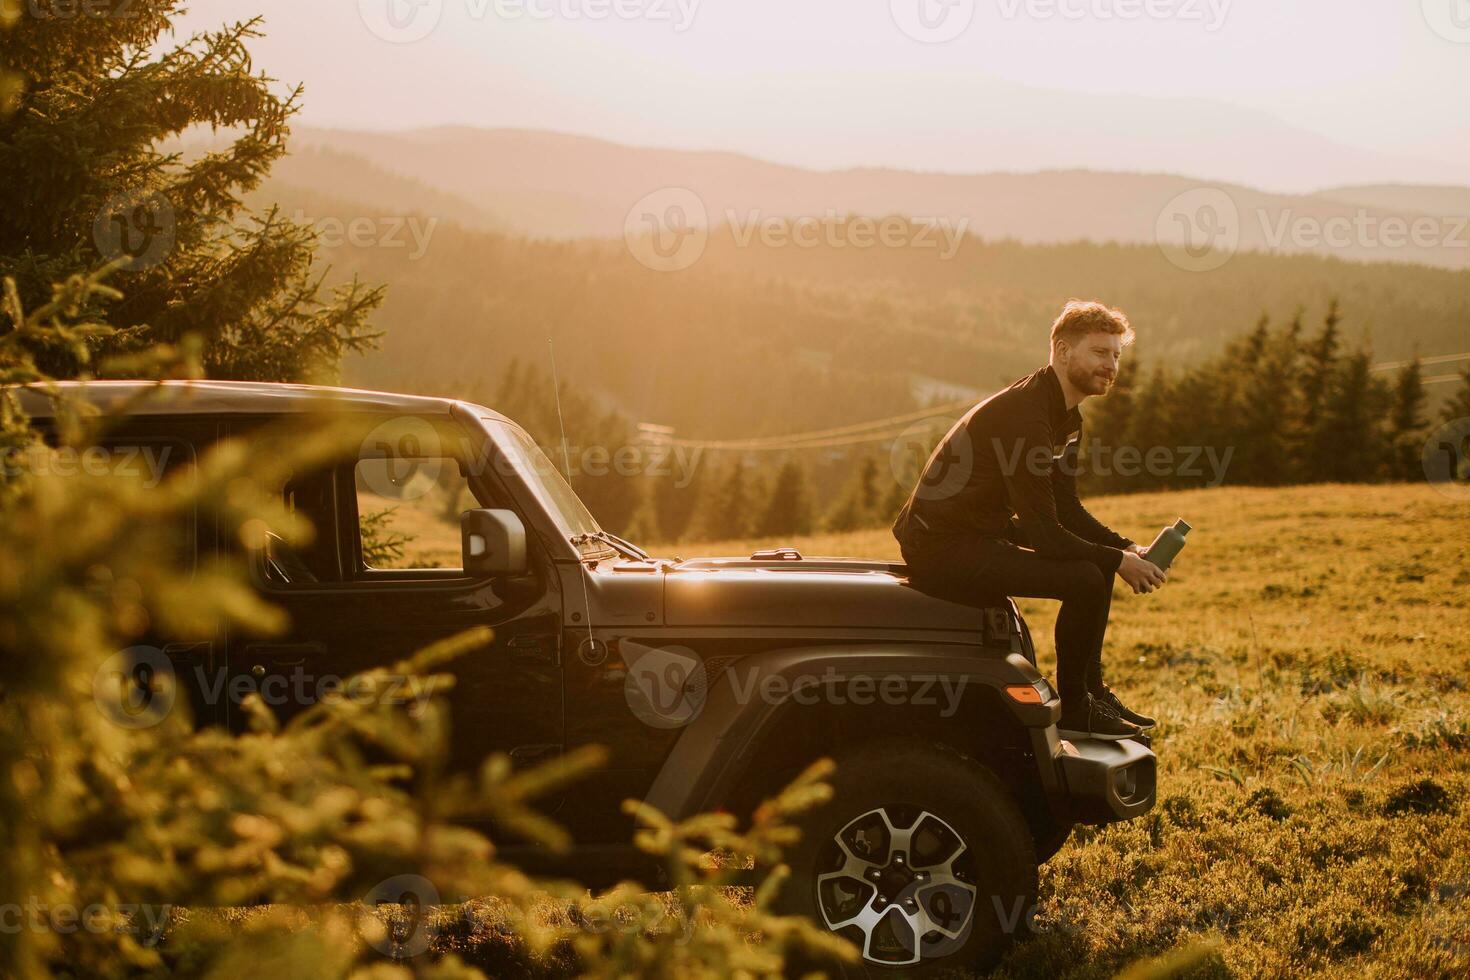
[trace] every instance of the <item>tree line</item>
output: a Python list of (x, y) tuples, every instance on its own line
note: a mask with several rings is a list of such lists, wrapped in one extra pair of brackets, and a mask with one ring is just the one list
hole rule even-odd
[[(1470, 273), (1399, 264), (1347, 262), (1306, 255), (1237, 254), (1222, 268), (1204, 275), (1177, 268), (1154, 246), (1084, 242), (1041, 246), (966, 237), (948, 261), (931, 249), (880, 247), (862, 249), (775, 247), (756, 239), (744, 245), (717, 228), (697, 263), (679, 272), (655, 272), (637, 263), (622, 240), (553, 241), (466, 230), (443, 212), (420, 258), (409, 259), (410, 249), (340, 243), (320, 254), (338, 272), (392, 285), (373, 323), (384, 331), (379, 352), (345, 359), (346, 380), (360, 386), (459, 397), (469, 385), (492, 381), (512, 358), (545, 366), (548, 338), (555, 338), (562, 378), (599, 391), (632, 420), (672, 426), (682, 435), (727, 439), (836, 427), (861, 419), (909, 412), (960, 393), (993, 391), (1035, 368), (1045, 357), (1047, 328), (1065, 301), (1076, 296), (1100, 298), (1125, 310), (1145, 330), (1148, 358), (1186, 366), (1216, 355), (1265, 309), (1288, 315), (1298, 303), (1318, 312), (1335, 296), (1354, 317), (1343, 341), (1357, 342), (1369, 333), (1379, 358), (1397, 360), (1464, 349), (1470, 317)], [(327, 200), (273, 184), (252, 197), (321, 219), (379, 218), (387, 208), (369, 201)]]
[(1127, 472), (1082, 470), (1082, 484), (1094, 490), (1123, 491), (1199, 486), (1213, 482), (1262, 486), (1323, 482), (1423, 481), (1423, 446), (1434, 425), (1470, 415), (1470, 368), (1434, 418), (1417, 354), (1391, 375), (1374, 371), (1372, 350), (1365, 344), (1345, 341), (1342, 310), (1333, 300), (1316, 330), (1307, 331), (1301, 309), (1276, 327), (1264, 314), (1252, 330), (1227, 344), (1224, 352), (1198, 365), (1179, 367), (1155, 359), (1145, 369), (1136, 358), (1125, 358), (1115, 391), (1086, 405), (1086, 438), (1102, 447), (1130, 447), (1138, 456), (1161, 446), (1178, 459), (1180, 449), (1202, 448), (1229, 462), (1219, 474), (1133, 466)]
[[(1422, 365), (1416, 356), (1390, 375), (1372, 370), (1373, 354), (1364, 342), (1347, 339), (1342, 308), (1331, 300), (1317, 328), (1308, 330), (1305, 311), (1299, 308), (1277, 326), (1264, 314), (1251, 331), (1227, 343), (1223, 352), (1196, 365), (1141, 360), (1133, 350), (1125, 355), (1117, 382), (1109, 395), (1087, 401), (1078, 484), (1087, 492), (1124, 492), (1219, 485), (1273, 486), (1316, 482), (1418, 481), (1426, 479), (1422, 459), (1425, 440), (1439, 423), (1470, 416), (1470, 367), (1437, 412), (1432, 410)], [(671, 462), (666, 473), (572, 473), (572, 483), (599, 520), (610, 529), (642, 542), (666, 544), (781, 537), (882, 527), (891, 522), (912, 488), (920, 464), (953, 419), (938, 416), (925, 439), (896, 447), (892, 443), (784, 453), (685, 452), (683, 469)], [(553, 459), (561, 463), (556, 397), (548, 371), (514, 359), (495, 384), (479, 386), (470, 395), (524, 424)], [(637, 424), (614, 407), (600, 407), (595, 396), (563, 382), (561, 392), (567, 432), (574, 448), (640, 446)]]

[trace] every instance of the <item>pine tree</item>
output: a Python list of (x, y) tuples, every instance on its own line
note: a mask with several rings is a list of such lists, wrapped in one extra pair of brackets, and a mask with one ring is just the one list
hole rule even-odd
[(1373, 376), (1368, 351), (1358, 351), (1346, 357), (1331, 385), (1319, 421), (1315, 443), (1320, 463), (1319, 479), (1346, 482), (1362, 482), (1381, 478), (1384, 474), (1386, 453), (1380, 420), (1388, 404), (1389, 394), (1385, 386)]
[(626, 418), (613, 410), (594, 420), (588, 428), (576, 430), (577, 441), (573, 445), (580, 458), (573, 461), (580, 469), (575, 487), (589, 510), (602, 526), (617, 534), (626, 534), (631, 520), (640, 503), (639, 480), (646, 461), (646, 448), (635, 444), (633, 432)]
[(864, 458), (860, 464), (854, 486), (854, 494), (865, 517), (868, 521), (879, 505), (882, 491), (879, 462), (871, 455)]
[[(110, 283), (125, 294), (104, 313), (115, 332), (94, 337), (77, 352), (63, 346), (34, 350), (39, 366), (57, 376), (75, 376), (101, 355), (138, 352), (157, 342), (176, 344), (190, 335), (202, 339), (204, 364), (211, 377), (276, 380), (331, 380), (342, 354), (367, 349), (374, 339), (366, 320), (382, 299), (382, 292), (353, 280), (330, 289), (314, 267), (316, 235), (276, 213), (246, 214), (239, 203), (286, 151), (287, 124), (298, 108), (298, 90), (278, 95), (264, 75), (253, 74), (246, 42), (258, 36), (256, 20), (237, 23), (173, 46), (167, 36), (178, 0), (132, 0), (126, 17), (85, 14), (73, 4), (74, 16), (21, 16), (5, 37), (3, 76), (20, 86), (0, 129), (0, 276), (12, 277), (24, 309), (50, 301), (52, 284), (81, 268), (120, 264)], [(205, 126), (233, 134), (233, 142), (193, 160), (159, 149), (164, 142)], [(104, 302), (95, 299), (77, 313), (82, 320), (101, 317)]]
[(913, 489), (912, 484), (918, 479), (916, 474), (912, 480), (902, 479), (897, 475), (890, 474), (891, 478), (879, 506), (878, 512), (875, 516), (875, 524), (888, 528), (896, 519), (899, 512), (907, 501)]
[(812, 529), (812, 509), (808, 478), (804, 467), (796, 459), (788, 459), (778, 472), (769, 499), (756, 528), (756, 533), (762, 537), (809, 534)]
[(670, 455), (668, 468), (669, 475), (652, 477), (653, 507), (657, 514), (663, 541), (673, 542), (685, 540), (696, 531), (701, 502), (707, 498), (713, 481), (709, 478), (713, 465), (712, 457), (702, 455), (698, 457), (677, 457)]
[(1424, 413), (1427, 400), (1420, 360), (1417, 356), (1400, 370), (1394, 387), (1393, 404), (1389, 420), (1390, 432), (1389, 436), (1392, 474), (1396, 479), (1413, 480), (1422, 476), (1421, 454), (1426, 420)]
[(646, 546), (669, 541), (670, 537), (663, 528), (658, 511), (653, 480), (641, 480), (636, 484), (637, 498), (635, 507), (621, 535), (629, 540), (642, 546)]
[(519, 358), (512, 358), (503, 371), (495, 387), (495, 394), (489, 406), (509, 416), (515, 407), (519, 406), (523, 399), (523, 365)]
[(1140, 463), (1133, 472), (1120, 472), (1119, 451), (1125, 448), (1143, 458), (1151, 447), (1172, 445), (1174, 430), (1174, 414), (1172, 410), (1173, 384), (1163, 364), (1156, 364), (1136, 396), (1124, 437), (1101, 462), (1101, 467), (1107, 471), (1110, 485), (1135, 489), (1154, 485), (1158, 482)]
[[(1238, 383), (1230, 370), (1231, 359), (1227, 357), (1186, 371), (1172, 387), (1169, 395), (1171, 413), (1163, 437), (1143, 447), (1146, 454), (1149, 445), (1159, 445), (1176, 451), (1181, 447), (1197, 447), (1214, 450), (1218, 460), (1226, 447), (1237, 444), (1234, 429), (1237, 420), (1231, 408)], [(1202, 485), (1213, 477), (1205, 462), (1209, 456), (1202, 455), (1196, 458), (1193, 466), (1185, 467), (1183, 456), (1176, 456), (1177, 467), (1160, 478), (1145, 469), (1144, 476), (1152, 485), (1172, 488)], [(1233, 455), (1228, 465), (1233, 470), (1235, 463)]]
[(1461, 385), (1446, 404), (1442, 411), (1441, 417), (1444, 422), (1451, 422), (1459, 419), (1470, 418), (1470, 368), (1466, 368), (1461, 373)]
[(774, 491), (773, 481), (769, 479), (763, 467), (758, 463), (747, 460), (742, 463), (742, 469), (744, 476), (744, 509), (734, 526), (738, 533), (733, 536), (740, 538), (747, 538), (755, 535), (764, 512), (766, 503), (771, 499)]
[(864, 515), (858, 506), (856, 500), (852, 494), (844, 492), (838, 498), (834, 505), (828, 512), (823, 524), (827, 530), (839, 532), (855, 530), (863, 526), (864, 522)]
[(686, 536), (701, 541), (718, 541), (742, 539), (749, 536), (753, 522), (751, 518), (751, 492), (748, 485), (749, 475), (743, 461), (736, 458), (724, 470), (711, 474), (704, 492), (700, 496)]
[(1233, 434), (1228, 443), (1236, 448), (1231, 468), (1234, 482), (1261, 485), (1279, 485), (1291, 482), (1297, 468), (1291, 452), (1292, 438), (1289, 422), (1299, 410), (1296, 400), (1295, 365), (1299, 356), (1297, 343), (1299, 321), (1278, 334), (1267, 337), (1244, 382), (1241, 400), (1233, 421)]
[(1305, 308), (1299, 305), (1295, 310), (1287, 329), (1287, 338), (1293, 347), (1300, 348), (1301, 337), (1304, 327)]
[(881, 503), (880, 471), (878, 461), (872, 456), (866, 456), (861, 461), (829, 512), (825, 523), (828, 529), (836, 531), (849, 531), (873, 526), (879, 519), (878, 514)]
[(1299, 436), (1302, 441), (1300, 456), (1303, 478), (1312, 481), (1327, 479), (1326, 473), (1333, 468), (1333, 448), (1325, 443), (1322, 420), (1327, 400), (1332, 397), (1332, 386), (1338, 375), (1340, 344), (1338, 326), (1341, 321), (1338, 303), (1335, 299), (1331, 302), (1322, 330), (1308, 346), (1301, 384), (1301, 411)]
[(1314, 426), (1329, 393), (1330, 385), (1337, 367), (1340, 338), (1338, 329), (1341, 319), (1338, 301), (1333, 299), (1325, 318), (1322, 330), (1306, 349), (1307, 363), (1302, 383), (1305, 425), (1309, 430)]
[(1224, 411), (1217, 420), (1217, 435), (1223, 436), (1229, 444), (1237, 445), (1237, 451), (1232, 461), (1236, 482), (1253, 483), (1242, 458), (1238, 442), (1250, 401), (1256, 394), (1255, 381), (1269, 350), (1272, 338), (1268, 314), (1262, 313), (1252, 331), (1227, 343), (1223, 361), (1205, 368), (1219, 368), (1214, 372), (1220, 375)]
[(1260, 362), (1265, 355), (1270, 344), (1269, 315), (1263, 313), (1258, 321), (1255, 329), (1248, 335), (1240, 346), (1241, 362), (1242, 366), (1249, 371), (1254, 369)]

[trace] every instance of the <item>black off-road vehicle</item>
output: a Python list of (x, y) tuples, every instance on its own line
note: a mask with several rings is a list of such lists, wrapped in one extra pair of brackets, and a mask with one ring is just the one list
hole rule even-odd
[[(296, 474), (282, 489), (286, 504), (313, 521), (312, 543), (292, 550), (276, 539), (250, 557), (257, 587), (291, 615), (291, 635), (266, 641), (236, 633), (173, 643), (160, 650), (202, 722), (242, 727), (241, 692), (257, 692), (283, 716), (302, 709), (323, 689), (320, 681), (396, 661), (427, 644), (477, 625), (494, 627), (493, 643), (458, 660), (451, 694), (456, 763), (471, 768), (492, 751), (529, 765), (591, 742), (611, 749), (606, 768), (548, 806), (580, 844), (571, 861), (554, 866), (532, 850), (504, 852), (536, 871), (570, 874), (596, 886), (626, 875), (658, 880), (633, 847), (621, 800), (643, 798), (674, 818), (719, 808), (742, 814), (823, 755), (838, 762), (833, 800), (807, 816), (783, 897), (788, 907), (854, 940), (871, 969), (985, 964), (999, 955), (1037, 898), (1037, 866), (1061, 847), (1075, 823), (1104, 823), (1138, 817), (1155, 801), (1155, 759), (1145, 740), (1068, 742), (1058, 737), (1059, 700), (1037, 666), (1026, 624), (1003, 595), (958, 605), (917, 592), (899, 564), (773, 550), (739, 558), (659, 559), (603, 531), (525, 430), (489, 409), (453, 400), (290, 385), (203, 382), (165, 385), (107, 436), (117, 455), (160, 470), (190, 464), (215, 441), (330, 410), (359, 429), (361, 450), (315, 471)], [(87, 384), (84, 396), (103, 405), (133, 404), (144, 384)], [(200, 520), (191, 546), (202, 561), (238, 546)], [(37, 396), (28, 405), (44, 427), (49, 402)]]

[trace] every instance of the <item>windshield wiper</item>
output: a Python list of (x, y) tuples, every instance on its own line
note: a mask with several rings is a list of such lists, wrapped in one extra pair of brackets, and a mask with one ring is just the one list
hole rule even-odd
[(642, 548), (626, 539), (606, 531), (598, 531), (604, 538), (620, 546), (630, 552), (643, 561), (654, 562), (654, 558)]
[(629, 557), (640, 561), (651, 562), (655, 561), (650, 555), (637, 546), (609, 532), (600, 530), (572, 536), (570, 540), (574, 546), (578, 546), (589, 541), (600, 541)]

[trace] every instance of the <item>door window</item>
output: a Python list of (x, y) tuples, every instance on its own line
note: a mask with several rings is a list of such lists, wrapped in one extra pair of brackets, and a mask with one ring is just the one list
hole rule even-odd
[(456, 460), (445, 457), (382, 457), (358, 460), (354, 473), (359, 549), (363, 571), (450, 569), (462, 568), (460, 516), (464, 510), (479, 506)]
[(261, 583), (274, 588), (381, 586), (397, 581), (422, 585), (462, 577), (461, 513), (472, 508), (506, 506), (489, 498), (502, 496), (499, 490), (479, 480), (472, 484), (459, 457), (424, 449), (452, 445), (454, 432), (433, 430), (424, 422), (424, 430), (434, 432), (434, 439), (363, 440), (359, 452), (305, 473), (293, 474), (282, 489), (284, 506), (314, 530), (306, 541), (290, 544), (278, 533), (269, 534), (260, 575)]

